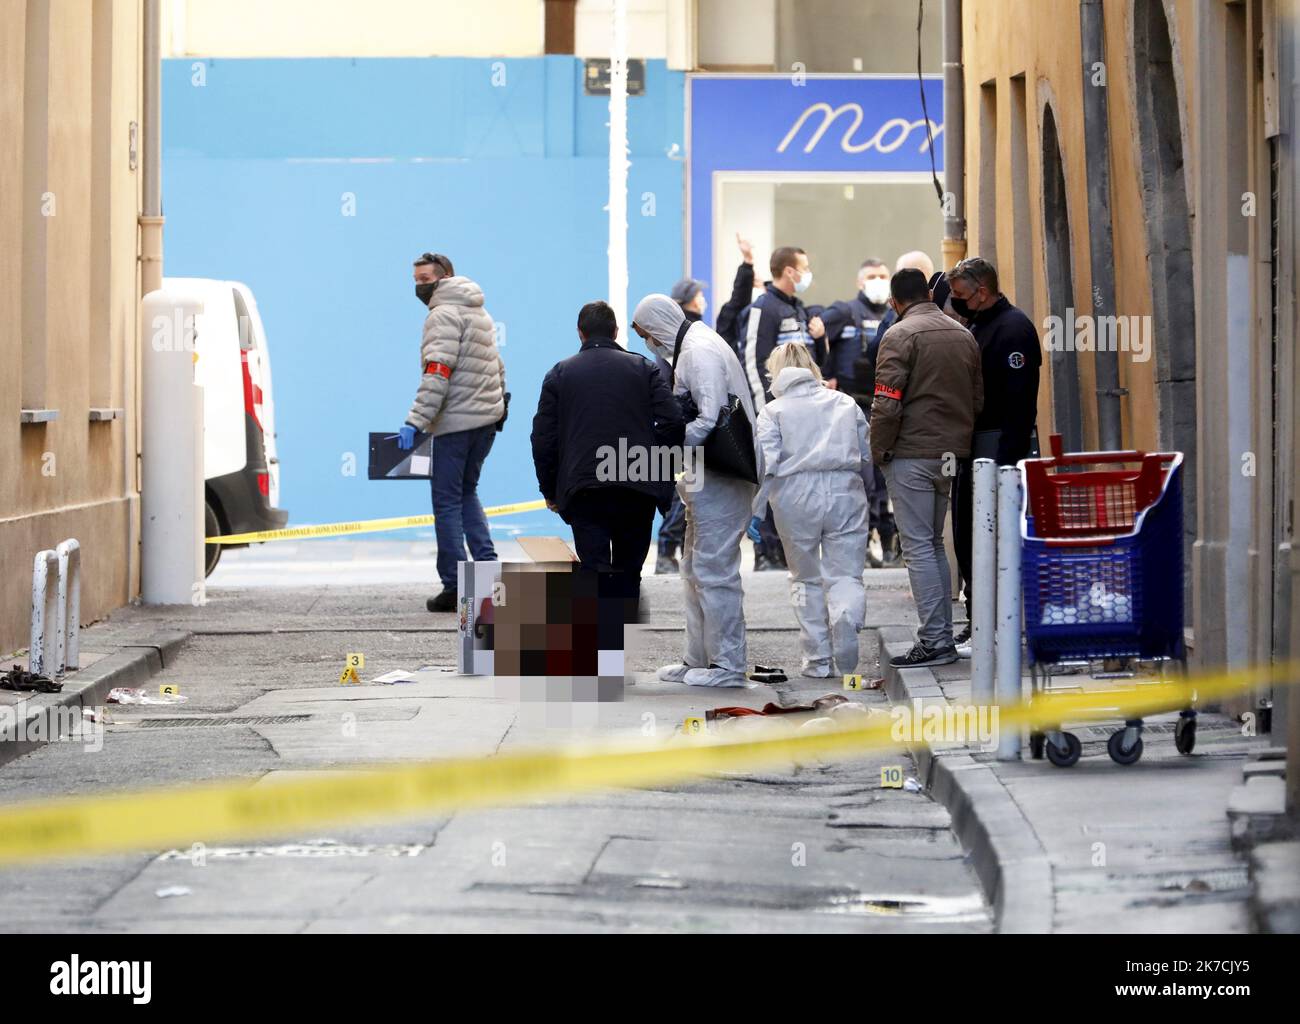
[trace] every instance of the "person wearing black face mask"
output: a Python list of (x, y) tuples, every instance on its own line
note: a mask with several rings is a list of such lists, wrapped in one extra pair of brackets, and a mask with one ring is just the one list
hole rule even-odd
[[(1032, 455), (1042, 357), (1039, 335), (1032, 321), (1000, 292), (997, 270), (989, 261), (976, 257), (964, 260), (946, 275), (952, 312), (966, 321), (980, 348), (985, 395), (983, 410), (976, 421), (971, 458), (960, 461), (952, 497), (955, 551), (965, 591), (965, 601), (969, 618), (971, 610), (972, 533), (973, 521), (973, 459), (994, 459), (999, 466), (1011, 466)], [(970, 623), (955, 639), (960, 655), (969, 656)]]
[(452, 612), (457, 606), (458, 562), (465, 560), (466, 546), (474, 561), (496, 561), (496, 551), (477, 491), (482, 467), (504, 422), (508, 406), (504, 364), (497, 349), (495, 325), (485, 307), (482, 289), (468, 277), (456, 276), (449, 258), (426, 252), (414, 262), (415, 294), (428, 308), (423, 327), (420, 358), (421, 378), (414, 402), (397, 436), (399, 450), (411, 450), (421, 432), (434, 437), (430, 471), (431, 493), (437, 536), (437, 571), (443, 590), (425, 603), (430, 612)]
[(454, 276), (454, 268), (449, 258), (443, 255), (425, 252), (415, 261), (413, 266), (414, 288), (417, 299), (427, 308), (439, 280)]

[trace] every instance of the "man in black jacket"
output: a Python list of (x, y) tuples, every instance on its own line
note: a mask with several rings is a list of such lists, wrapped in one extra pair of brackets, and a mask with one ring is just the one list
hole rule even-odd
[[(989, 261), (975, 257), (963, 261), (947, 274), (952, 310), (966, 321), (980, 348), (985, 396), (983, 410), (976, 420), (971, 458), (958, 462), (956, 485), (952, 489), (954, 545), (964, 586), (968, 618), (971, 611), (971, 578), (973, 507), (973, 459), (993, 458), (999, 466), (1012, 466), (1030, 455), (1035, 424), (1042, 360), (1040, 338), (1034, 323), (1000, 292), (997, 270)], [(970, 640), (970, 624), (955, 638), (960, 651)]]
[(548, 505), (572, 527), (575, 547), (584, 570), (616, 574), (619, 594), (633, 604), (639, 601), (640, 573), (649, 549), (655, 509), (668, 511), (686, 426), (680, 408), (655, 364), (617, 344), (618, 326), (612, 308), (602, 301), (585, 305), (578, 317), (579, 353), (553, 366), (544, 380), (531, 438), (539, 488)]
[(754, 289), (764, 283), (755, 277), (753, 247), (751, 242), (737, 233), (737, 241), (742, 257), (742, 262), (738, 268), (733, 283), (732, 294), (726, 303), (719, 309), (715, 324), (715, 331), (734, 348), (738, 348), (738, 319), (754, 300)]
[(736, 327), (737, 349), (751, 386), (756, 409), (760, 411), (772, 397), (766, 369), (767, 358), (778, 345), (793, 342), (807, 345), (819, 366), (826, 357), (825, 326), (820, 317), (810, 315), (799, 296), (812, 285), (813, 276), (806, 253), (801, 248), (781, 247), (773, 252), (770, 261), (772, 278), (764, 290), (740, 316)]

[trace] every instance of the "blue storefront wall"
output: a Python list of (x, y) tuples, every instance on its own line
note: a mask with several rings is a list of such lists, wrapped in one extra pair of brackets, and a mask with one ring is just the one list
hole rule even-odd
[[(528, 437), (542, 377), (552, 364), (576, 350), (575, 320), (581, 304), (607, 295), (608, 100), (583, 95), (581, 61), (567, 56), (529, 59), (264, 59), (164, 62), (165, 267), (167, 275), (226, 278), (245, 282), (256, 294), (271, 347), (283, 504), (295, 525), (429, 512), (427, 485), (366, 481), (367, 433), (401, 426), (418, 382), (422, 312), (412, 291), (411, 260), (425, 249), (445, 253), (485, 290), (488, 310), (500, 326), (512, 405), (510, 419), (487, 464), (480, 494), (489, 506), (537, 498)], [(629, 305), (649, 291), (665, 290), (683, 274), (683, 75), (649, 61), (645, 95), (629, 100)], [(493, 521), (498, 535), (568, 532), (558, 518), (544, 512)], [(349, 453), (356, 457), (356, 475), (345, 474)]]

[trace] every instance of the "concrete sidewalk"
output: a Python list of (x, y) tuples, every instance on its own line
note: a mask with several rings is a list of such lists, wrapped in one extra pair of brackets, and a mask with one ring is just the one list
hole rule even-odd
[[(196, 862), (187, 842), (165, 851), (14, 867), (0, 872), (7, 901), (2, 931), (463, 931), (988, 932), (992, 923), (977, 880), (942, 808), (922, 792), (880, 788), (882, 766), (916, 774), (906, 755), (888, 750), (838, 764), (779, 764), (763, 771), (725, 772), (684, 785), (622, 790), (374, 825), (354, 824), (263, 841), (206, 847)], [(368, 547), (323, 550), (324, 563), (280, 553), (274, 586), (211, 587), (207, 607), (125, 608), (85, 634), (95, 647), (165, 628), (192, 634), (181, 653), (149, 684), (174, 683), (189, 700), (179, 707), (111, 707), (103, 749), (92, 754), (73, 743), (52, 743), (0, 769), (0, 803), (225, 778), (258, 786), (277, 778), (405, 759), (501, 753), (574, 738), (572, 714), (544, 705), (525, 707), (498, 694), (491, 681), (454, 673), (454, 616), (426, 613), (427, 584), (357, 584), (345, 565), (364, 552), (362, 577), (421, 554), (424, 573), (433, 570), (428, 552)], [(671, 736), (684, 719), (723, 705), (797, 704), (840, 688), (838, 681), (794, 679), (777, 687), (715, 691), (660, 684), (649, 673), (681, 655), (683, 612), (679, 580), (661, 576), (646, 581), (652, 619), (625, 700), (575, 732)], [(798, 669), (798, 642), (785, 573), (745, 574), (750, 662)], [(901, 572), (868, 574), (872, 605), (887, 617), (896, 614)], [(355, 650), (366, 654), (361, 687), (337, 684), (345, 655)], [(383, 686), (374, 680), (395, 668), (414, 673), (414, 682)], [(867, 691), (851, 697), (883, 708), (885, 695)], [(224, 567), (253, 575), (239, 556)], [(874, 663), (875, 649), (865, 636), (864, 659)]]
[[(61, 709), (94, 709), (104, 704), (109, 692), (118, 687), (141, 688), (176, 659), (190, 635), (186, 630), (163, 628), (149, 619), (127, 625), (119, 623), (116, 628), (87, 629), (81, 632), (80, 668), (66, 673), (56, 694), (0, 689), (0, 766), (28, 753), (58, 737)], [(25, 654), (0, 662), (0, 673), (12, 667), (30, 668)]]
[[(1268, 738), (1245, 737), (1238, 723), (1220, 714), (1200, 713), (1195, 751), (1189, 757), (1176, 752), (1172, 732), (1177, 713), (1147, 719), (1141, 761), (1127, 768), (1113, 763), (1106, 751), (1106, 740), (1121, 723), (1065, 724), (1083, 743), (1083, 757), (1074, 767), (1063, 769), (1032, 759), (1026, 742), (1021, 762), (998, 762), (992, 753), (963, 747), (912, 745), (910, 749), (933, 796), (948, 809), (994, 909), (999, 932), (1250, 932), (1248, 866), (1234, 854), (1226, 806), (1248, 758), (1269, 746)], [(876, 630), (887, 691), (895, 704), (920, 701), (922, 706), (970, 703), (969, 661), (931, 669), (891, 669), (887, 659), (906, 652), (916, 638), (912, 627), (887, 625)], [(1056, 682), (1105, 688), (1085, 676)]]

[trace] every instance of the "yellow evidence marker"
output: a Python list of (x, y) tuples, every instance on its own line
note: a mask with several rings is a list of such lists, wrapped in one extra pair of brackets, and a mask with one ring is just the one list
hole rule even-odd
[(865, 689), (862, 677), (859, 673), (858, 675), (845, 675), (843, 678), (843, 689), (853, 691), (860, 691)]
[(898, 766), (887, 766), (881, 768), (881, 788), (903, 788), (904, 784), (904, 775), (902, 767)]
[(161, 684), (159, 688), (160, 697), (174, 697), (180, 695), (179, 684)]
[(683, 730), (686, 735), (704, 735), (707, 731), (707, 724), (706, 719), (699, 717), (687, 717), (684, 722)]
[(364, 668), (364, 653), (347, 653), (344, 670), (340, 677), (340, 684), (353, 684), (360, 685), (361, 681), (358, 674), (358, 669)]

